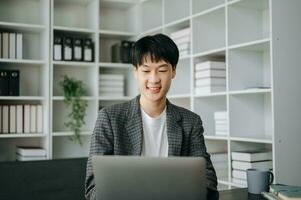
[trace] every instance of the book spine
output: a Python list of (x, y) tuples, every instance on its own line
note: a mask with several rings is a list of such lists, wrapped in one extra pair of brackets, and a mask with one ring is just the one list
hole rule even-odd
[(2, 108), (2, 133), (7, 133), (5, 134), (9, 133), (9, 106), (7, 105), (3, 105)]
[(10, 33), (9, 36), (9, 58), (11, 59), (15, 59), (16, 57), (16, 34), (14, 33)]
[(8, 93), (9, 89), (9, 80), (8, 71), (6, 70), (0, 70), (0, 96), (8, 96), (9, 92)]
[(30, 123), (31, 125), (30, 120), (30, 105), (24, 105), (23, 108), (23, 132), (26, 133), (30, 133)]
[(9, 125), (10, 123), (9, 128), (9, 133), (16, 133), (16, 106), (14, 105), (10, 105), (9, 108)]
[(19, 75), (20, 77), (20, 73), (19, 70), (11, 70), (11, 72), (10, 70), (8, 74), (9, 76), (9, 96), (19, 96), (20, 80)]
[(23, 59), (23, 34), (19, 33), (17, 33), (16, 38), (16, 58), (19, 59)]
[(3, 32), (2, 35), (2, 45), (3, 49), (2, 54), (2, 58), (7, 59), (9, 58), (9, 33), (5, 32)]
[(23, 133), (23, 106), (21, 105), (17, 105), (16, 108), (16, 133)]
[(30, 108), (30, 132), (32, 133), (36, 133), (37, 131), (37, 124), (36, 126), (37, 118), (37, 109), (36, 105), (31, 105)]
[(37, 133), (42, 133), (43, 131), (43, 109), (42, 105), (37, 105)]

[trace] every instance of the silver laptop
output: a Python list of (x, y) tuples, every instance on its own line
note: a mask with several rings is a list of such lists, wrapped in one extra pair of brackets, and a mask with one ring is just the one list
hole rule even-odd
[(206, 199), (206, 162), (204, 158), (188, 157), (180, 157), (158, 158), (145, 157), (125, 156), (93, 156), (92, 158), (96, 190), (98, 200), (185, 200), (199, 200)]

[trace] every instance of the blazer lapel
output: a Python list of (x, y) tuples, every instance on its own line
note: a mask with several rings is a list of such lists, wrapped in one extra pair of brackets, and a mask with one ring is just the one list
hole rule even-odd
[(139, 104), (139, 100), (140, 96), (138, 96), (130, 102), (130, 104), (128, 112), (128, 120), (125, 126), (125, 130), (129, 137), (132, 147), (132, 154), (135, 155), (141, 155), (142, 149), (143, 129), (141, 113)]
[(174, 105), (173, 105), (167, 100), (166, 118), (167, 122), (167, 128), (168, 142), (169, 146), (168, 153), (169, 156), (179, 156), (181, 155), (182, 141), (182, 128), (179, 124), (178, 122), (181, 120), (181, 117), (177, 111)]

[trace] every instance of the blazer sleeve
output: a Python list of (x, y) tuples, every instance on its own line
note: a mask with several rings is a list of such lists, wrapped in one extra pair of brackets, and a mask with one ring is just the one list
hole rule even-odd
[(200, 156), (205, 158), (206, 162), (206, 167), (207, 187), (207, 199), (219, 199), (219, 194), (217, 190), (217, 180), (216, 173), (211, 161), (210, 156), (206, 149), (205, 142), (203, 134), (204, 130), (203, 127), (202, 122), (199, 116), (198, 116), (193, 126), (192, 132), (190, 138), (190, 156)]
[(113, 132), (109, 116), (105, 109), (103, 109), (99, 111), (97, 119), (94, 130), (91, 137), (90, 146), (90, 150), (88, 159), (87, 164), (86, 172), (85, 189), (85, 195), (86, 199), (91, 200), (96, 200), (96, 194), (94, 178), (92, 164), (92, 159), (91, 159), (93, 155), (111, 155), (113, 154), (114, 144), (114, 139)]

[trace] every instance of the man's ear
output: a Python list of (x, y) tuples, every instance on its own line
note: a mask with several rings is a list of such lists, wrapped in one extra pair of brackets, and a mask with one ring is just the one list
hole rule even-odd
[(172, 79), (175, 78), (176, 74), (176, 68), (173, 67), (172, 70)]

